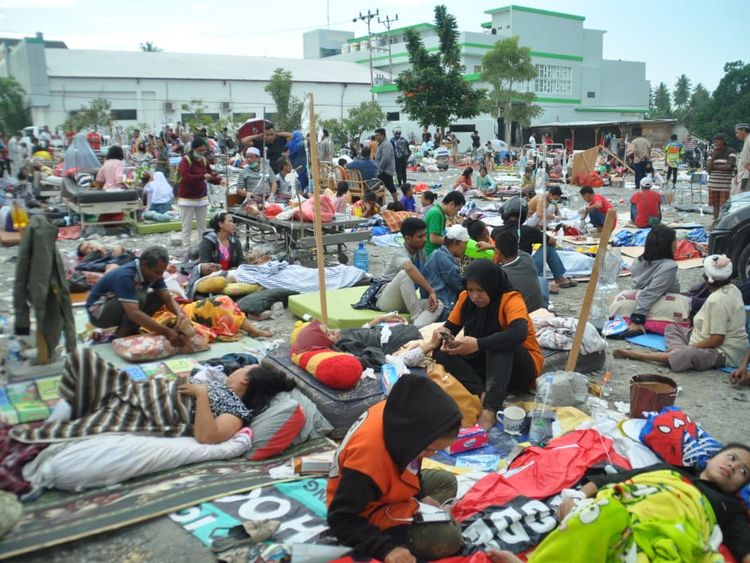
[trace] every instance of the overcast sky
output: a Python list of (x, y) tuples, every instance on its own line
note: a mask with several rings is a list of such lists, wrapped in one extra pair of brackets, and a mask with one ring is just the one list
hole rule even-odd
[[(39, 30), (49, 39), (63, 39), (69, 48), (123, 50), (137, 50), (140, 42), (151, 41), (166, 51), (289, 57), (302, 58), (302, 34), (308, 30), (326, 26), (355, 32), (357, 36), (366, 34), (366, 24), (351, 20), (361, 12), (379, 7), (381, 15), (399, 16), (395, 27), (431, 21), (434, 3), (423, 0), (380, 0), (370, 3), (358, 0), (282, 0), (274, 2), (213, 0), (200, 2), (189, 0), (168, 0), (117, 2), (86, 0), (0, 0), (0, 36), (32, 35)], [(719, 3), (691, 0), (665, 2), (657, 0), (568, 0), (564, 2), (549, 0), (518, 0), (520, 5), (568, 12), (586, 17), (585, 27), (606, 30), (604, 41), (604, 58), (643, 61), (647, 62), (647, 77), (654, 86), (663, 80), (672, 88), (677, 77), (684, 72), (694, 83), (701, 82), (712, 92), (723, 75), (725, 62), (743, 59), (750, 63), (750, 47), (747, 41), (750, 24), (750, 0), (725, 0)], [(491, 19), (483, 11), (507, 5), (503, 0), (445, 0), (448, 10), (457, 17), (460, 30), (481, 31), (480, 24)], [(373, 19), (373, 31), (385, 29)]]

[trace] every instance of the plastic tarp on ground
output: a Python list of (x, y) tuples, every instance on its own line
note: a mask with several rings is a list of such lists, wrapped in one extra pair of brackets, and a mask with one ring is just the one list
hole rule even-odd
[(604, 437), (596, 430), (582, 430), (572, 432), (553, 440), (545, 448), (531, 447), (515, 459), (507, 473), (502, 475), (495, 473), (489, 474), (478, 482), (454, 507), (453, 514), (457, 520), (462, 521), (490, 506), (503, 506), (514, 498), (522, 496), (534, 499), (545, 499), (558, 493), (564, 489), (573, 487), (584, 475), (589, 468), (597, 464), (611, 464), (617, 468), (629, 470), (631, 466), (628, 460), (616, 453), (611, 439)]

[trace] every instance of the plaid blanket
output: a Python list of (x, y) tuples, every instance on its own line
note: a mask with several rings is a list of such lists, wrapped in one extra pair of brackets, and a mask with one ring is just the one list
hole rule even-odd
[(66, 422), (48, 422), (37, 428), (31, 428), (25, 425), (17, 426), (11, 430), (11, 438), (26, 443), (50, 442), (73, 439), (110, 432), (135, 432), (172, 436), (191, 435), (191, 397), (177, 395), (177, 382), (158, 379), (141, 382), (131, 381), (127, 373), (106, 362), (88, 348), (78, 348), (66, 358), (63, 376), (60, 383), (60, 395), (72, 406), (71, 420)]
[(403, 211), (399, 211), (381, 210), (381, 215), (384, 221), (391, 232), (396, 233), (400, 232), (401, 224), (406, 218), (413, 217), (420, 217), (419, 213)]

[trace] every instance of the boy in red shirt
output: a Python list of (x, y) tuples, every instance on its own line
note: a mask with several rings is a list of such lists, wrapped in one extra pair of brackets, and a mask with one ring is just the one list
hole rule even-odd
[[(580, 189), (580, 194), (587, 205), (584, 209), (582, 215), (583, 220), (588, 215), (593, 226), (599, 231), (601, 231), (608, 211), (612, 208), (612, 204), (602, 195), (595, 193), (593, 188), (587, 186)], [(615, 227), (616, 225), (616, 217), (615, 219)]]
[(641, 190), (633, 194), (630, 200), (631, 206), (631, 220), (638, 228), (652, 227), (661, 223), (662, 216), (660, 206), (662, 199), (660, 194), (651, 190), (653, 182), (649, 176), (642, 178), (640, 184)]

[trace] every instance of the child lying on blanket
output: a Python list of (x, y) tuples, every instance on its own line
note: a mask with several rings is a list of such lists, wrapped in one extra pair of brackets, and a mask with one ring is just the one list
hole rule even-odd
[[(219, 295), (180, 305), (181, 309), (192, 323), (197, 332), (206, 337), (209, 342), (217, 341), (233, 341), (241, 339), (240, 331), (244, 331), (252, 337), (273, 337), (273, 332), (259, 328), (250, 321), (235, 302), (228, 295)], [(172, 312), (162, 308), (156, 315), (154, 319), (161, 324), (171, 328), (176, 328), (177, 318)]]
[(667, 344), (668, 352), (648, 352), (620, 349), (614, 351), (613, 355), (618, 358), (625, 358), (667, 364), (672, 371), (705, 370), (727, 366), (738, 366), (747, 348), (747, 334), (745, 328), (745, 311), (740, 291), (731, 283), (732, 261), (724, 255), (712, 255), (704, 259), (704, 275), (711, 293), (694, 319), (694, 328), (690, 330), (678, 325), (671, 325), (666, 328), (664, 336)]
[[(361, 329), (330, 329), (318, 321), (313, 321), (301, 329), (294, 344), (294, 353), (300, 353), (315, 349), (326, 349), (330, 348), (342, 352), (346, 352), (356, 355), (365, 368), (369, 367), (378, 370), (386, 363), (385, 356), (396, 352), (405, 344), (422, 338), (420, 332), (414, 325), (406, 324), (403, 318), (394, 314), (387, 314), (378, 317), (367, 323)], [(389, 326), (390, 336), (384, 343), (382, 336), (383, 327), (378, 325), (382, 323), (402, 323)]]
[[(582, 491), (589, 500), (576, 502), (571, 499), (564, 500), (558, 510), (561, 525), (546, 537), (531, 555), (527, 561), (610, 561), (617, 560), (648, 561), (659, 560), (716, 562), (724, 560), (717, 550), (722, 541), (740, 563), (750, 563), (750, 530), (746, 513), (736, 494), (750, 479), (750, 446), (730, 443), (709, 460), (704, 470), (699, 473), (689, 469), (660, 464), (613, 475), (591, 476)], [(514, 563), (522, 561), (509, 551), (489, 553), (493, 563)], [(722, 535), (716, 533), (717, 525)]]
[(14, 439), (27, 443), (41, 443), (77, 438), (110, 432), (133, 432), (174, 436), (194, 436), (199, 443), (214, 444), (224, 442), (249, 423), (253, 416), (265, 409), (276, 394), (294, 389), (294, 382), (264, 366), (252, 365), (241, 368), (230, 374), (223, 383), (211, 382), (205, 385), (189, 381), (169, 381), (162, 378), (139, 382), (132, 381), (127, 373), (106, 362), (88, 348), (79, 348), (66, 358), (60, 388), (61, 398), (70, 405), (70, 419), (45, 422), (41, 427), (32, 429), (25, 426), (16, 426), (11, 432)]

